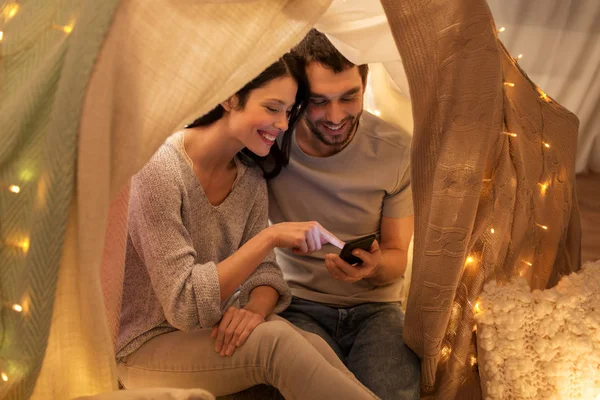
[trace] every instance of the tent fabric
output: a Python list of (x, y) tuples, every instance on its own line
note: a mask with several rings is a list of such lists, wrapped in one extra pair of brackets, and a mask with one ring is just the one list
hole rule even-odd
[[(58, 303), (55, 299), (61, 256), (71, 201), (73, 195), (78, 132), (86, 86), (117, 2), (113, 0), (98, 2), (48, 0), (35, 5), (5, 2), (2, 12), (3, 19), (0, 65), (0, 128), (0, 281), (1, 311), (0, 368), (3, 373), (0, 397), (11, 399), (30, 398), (45, 353), (54, 307)], [(77, 35), (70, 35), (78, 15)], [(53, 316), (71, 311), (59, 309)], [(76, 320), (79, 315), (75, 314), (68, 317)], [(76, 281), (72, 290), (79, 290)], [(100, 372), (99, 379), (106, 378)]]
[(600, 2), (592, 0), (487, 0), (497, 23), (506, 29), (499, 36), (513, 56), (524, 54), (519, 64), (544, 91), (577, 115), (581, 122), (577, 146), (576, 173), (590, 171), (600, 172), (600, 23)]

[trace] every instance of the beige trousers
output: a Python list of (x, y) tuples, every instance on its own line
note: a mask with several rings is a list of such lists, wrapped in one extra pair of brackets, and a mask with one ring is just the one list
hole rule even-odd
[(378, 398), (364, 387), (344, 365), (330, 347), (319, 336), (300, 330), (278, 316), (270, 316), (267, 321), (256, 328), (244, 345), (238, 348), (231, 357), (221, 357), (214, 349), (214, 340), (210, 337), (211, 329), (204, 329), (193, 332), (178, 331), (157, 336), (147, 342), (135, 352), (123, 359), (117, 366), (118, 377), (127, 389), (150, 387), (202, 388), (218, 396), (239, 392), (258, 384), (268, 384), (278, 388), (285, 398), (291, 400), (297, 399), (326, 400), (340, 399), (351, 400), (370, 400)]

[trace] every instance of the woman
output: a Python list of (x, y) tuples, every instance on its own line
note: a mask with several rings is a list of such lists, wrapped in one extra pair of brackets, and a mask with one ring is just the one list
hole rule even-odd
[[(180, 132), (170, 137), (132, 182), (123, 303), (117, 356), (119, 378), (127, 388), (151, 386), (200, 387), (221, 395), (237, 392), (260, 383), (275, 385), (287, 399), (373, 399), (373, 395), (354, 378), (324, 341), (314, 335), (300, 331), (281, 319), (269, 315), (283, 310), (290, 302), (290, 292), (274, 259), (273, 247), (287, 247), (301, 253), (316, 252), (323, 244), (339, 240), (315, 222), (277, 224), (268, 227), (266, 179), (275, 176), (286, 163), (291, 129), (303, 112), (309, 96), (304, 69), (291, 55), (285, 55), (233, 96)], [(280, 148), (275, 140), (282, 135)]]

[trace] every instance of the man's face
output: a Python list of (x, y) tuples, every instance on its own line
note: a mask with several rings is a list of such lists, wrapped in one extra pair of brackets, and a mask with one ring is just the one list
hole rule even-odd
[(306, 69), (310, 86), (310, 102), (305, 117), (305, 122), (314, 136), (320, 143), (320, 147), (329, 152), (335, 152), (344, 148), (352, 139), (358, 125), (363, 108), (363, 100), (364, 86), (357, 67), (348, 68), (338, 74), (316, 62), (311, 62)]

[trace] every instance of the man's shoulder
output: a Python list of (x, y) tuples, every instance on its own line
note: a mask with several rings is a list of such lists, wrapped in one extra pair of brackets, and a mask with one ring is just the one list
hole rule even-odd
[[(402, 165), (409, 163), (409, 155), (412, 136), (407, 132), (401, 128), (391, 124), (365, 111), (362, 116), (358, 131), (360, 146), (357, 146), (361, 154), (369, 160), (375, 158), (383, 162), (391, 159), (400, 160)], [(399, 165), (395, 162), (394, 165)]]
[(403, 129), (397, 126), (387, 122), (365, 110), (361, 117), (361, 122), (359, 126), (359, 131), (363, 137), (364, 140), (376, 143), (379, 142), (383, 142), (399, 149), (404, 150), (410, 148), (410, 144), (412, 139), (412, 135)]

